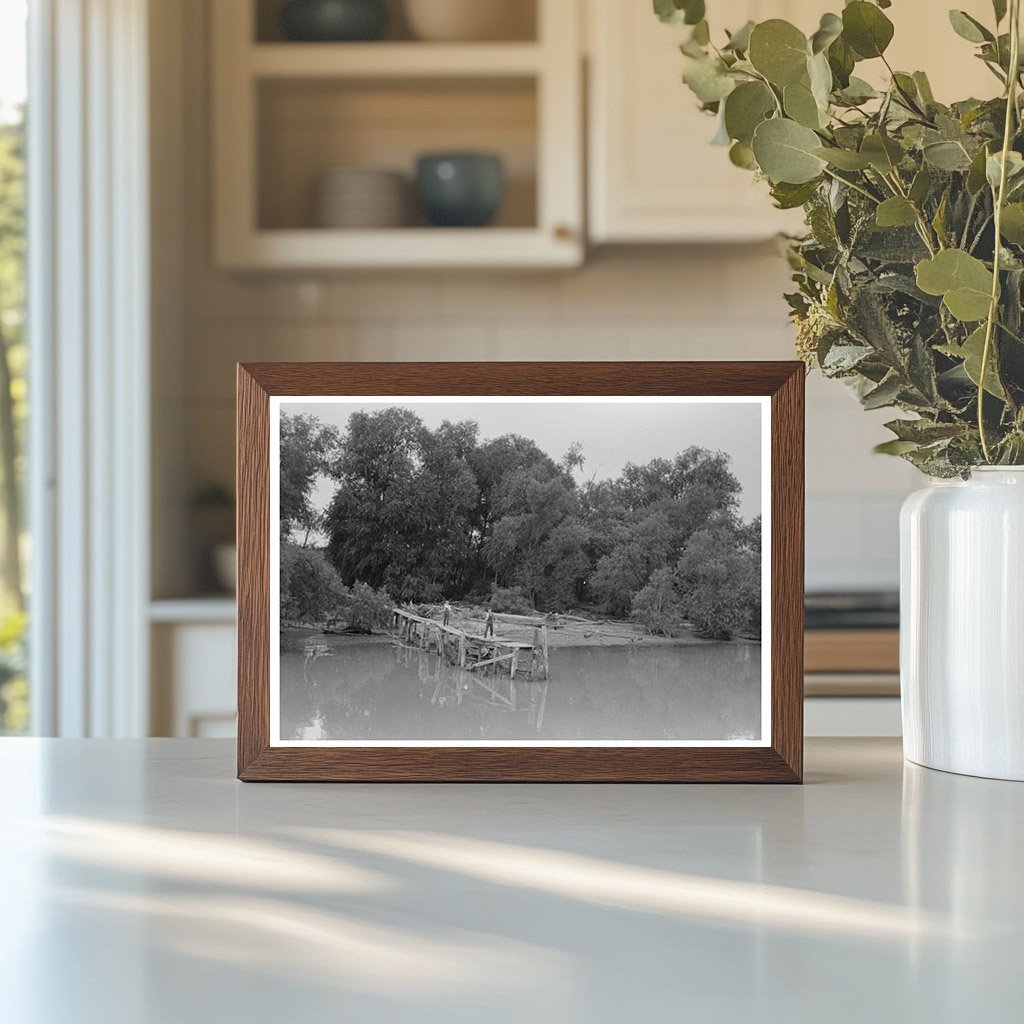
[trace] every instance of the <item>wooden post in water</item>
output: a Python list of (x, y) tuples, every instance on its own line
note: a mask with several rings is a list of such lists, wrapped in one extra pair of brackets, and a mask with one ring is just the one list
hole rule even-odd
[(544, 672), (545, 681), (548, 677), (549, 673), (548, 639), (547, 636), (547, 627), (545, 624), (542, 628), (543, 654)]
[(466, 638), (464, 632), (460, 631), (458, 635), (459, 637), (458, 655), (460, 668), (465, 669), (466, 667)]

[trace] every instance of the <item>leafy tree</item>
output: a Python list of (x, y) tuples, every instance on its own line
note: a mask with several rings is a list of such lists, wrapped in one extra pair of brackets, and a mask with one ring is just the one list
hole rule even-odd
[(351, 417), (333, 470), (340, 484), (326, 516), (329, 556), (347, 583), (362, 582), (387, 589), (395, 598), (433, 600), (464, 587), (479, 490), (466, 458), (476, 444), (476, 425), (444, 423), (432, 433), (411, 410), (393, 408), (370, 414), (358, 413)]
[[(411, 410), (396, 407), (373, 413), (355, 413), (333, 446), (327, 469), (339, 484), (324, 519), (328, 539), (327, 554), (345, 586), (385, 590), (394, 600), (426, 602), (491, 593), (500, 604), (520, 610), (555, 610), (593, 604), (613, 615), (635, 614), (657, 629), (656, 615), (667, 613), (673, 624), (683, 615), (679, 592), (671, 609), (665, 599), (666, 577), (658, 571), (675, 564), (695, 534), (713, 528), (740, 530), (737, 510), (739, 487), (725, 455), (692, 446), (674, 458), (627, 466), (619, 479), (578, 486), (572, 474), (582, 465), (583, 453), (577, 444), (557, 463), (528, 438), (512, 434), (480, 442), (477, 423), (446, 421), (432, 431)], [(738, 539), (735, 544), (754, 555), (752, 541)], [(310, 477), (304, 472), (297, 481), (299, 494)]]
[(760, 619), (760, 557), (749, 547), (743, 545), (736, 530), (729, 525), (717, 525), (698, 532), (691, 539), (676, 565), (675, 576), (680, 609), (702, 637), (726, 640), (735, 634), (750, 630)]
[(338, 445), (339, 437), (337, 429), (321, 422), (314, 416), (303, 415), (291, 416), (282, 414), (280, 425), (280, 517), (283, 536), (290, 537), (295, 530), (303, 531), (307, 540), (310, 533), (321, 526), (320, 517), (311, 502), (313, 488), (318, 478), (329, 470)]
[(631, 604), (631, 617), (642, 624), (652, 633), (670, 634), (682, 625), (682, 612), (676, 577), (672, 567), (663, 567), (652, 573), (647, 583), (633, 598)]
[(280, 568), (280, 600), (282, 621), (309, 624), (322, 623), (338, 615), (342, 608), (347, 591), (336, 571), (328, 562), (321, 551), (283, 541), (281, 545)]
[(534, 604), (562, 607), (572, 603), (589, 563), (584, 551), (587, 533), (579, 521), (579, 502), (574, 483), (568, 473), (555, 467), (553, 471), (542, 461), (512, 472), (496, 490), (494, 500), (495, 521), (483, 548), (486, 561), (494, 572), (496, 583), (520, 588), (529, 595)]
[(25, 636), (26, 628), (24, 568), (21, 555), (24, 514), (25, 434), (28, 406), (26, 379), (27, 353), (24, 334), (25, 277), (25, 181), (24, 110), (17, 110), (13, 119), (4, 120), (0, 111), (0, 570), (0, 733), (24, 731), (29, 719), (28, 683), (25, 672)]
[(374, 630), (386, 627), (390, 621), (393, 603), (385, 592), (375, 589), (364, 583), (358, 583), (353, 587), (351, 595), (346, 603), (346, 615), (349, 632), (370, 633)]
[(3, 517), (2, 526), (3, 587), (6, 599), (20, 609), (24, 606), (20, 539), (23, 517), (24, 433), (27, 410), (27, 394), (25, 384), (26, 354), (23, 331), (25, 292), (24, 264), (26, 235), (24, 121), (20, 117), (11, 123), (0, 122), (0, 481)]

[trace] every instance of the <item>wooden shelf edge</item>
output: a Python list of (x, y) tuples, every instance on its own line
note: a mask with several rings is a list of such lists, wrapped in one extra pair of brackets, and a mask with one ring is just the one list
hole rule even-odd
[(376, 231), (337, 231), (326, 229), (260, 230), (237, 240), (225, 240), (217, 249), (217, 263), (221, 268), (233, 270), (287, 269), (302, 270), (348, 268), (399, 268), (403, 269), (516, 267), (527, 268), (570, 268), (581, 265), (584, 247), (576, 237), (556, 239), (540, 228), (503, 228), (453, 229), (411, 228)]
[(805, 672), (812, 673), (883, 673), (895, 674), (899, 672), (899, 633), (897, 629), (813, 629), (805, 631)]
[(543, 50), (538, 43), (483, 43), (443, 44), (412, 42), (350, 43), (283, 43), (257, 43), (248, 48), (242, 66), (257, 78), (349, 78), (470, 77), (532, 76), (541, 73)]

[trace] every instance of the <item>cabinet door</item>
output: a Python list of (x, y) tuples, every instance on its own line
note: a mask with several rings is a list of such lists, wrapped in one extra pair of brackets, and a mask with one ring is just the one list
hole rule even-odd
[[(662, 25), (654, 15), (650, 0), (588, 0), (590, 33), (589, 231), (593, 242), (699, 242), (766, 238), (780, 231), (799, 231), (803, 222), (798, 211), (775, 211), (763, 183), (754, 183), (750, 174), (731, 165), (724, 147), (710, 146), (716, 127), (714, 120), (700, 113), (690, 92), (680, 83), (684, 62), (677, 48), (689, 32), (686, 27)], [(972, 46), (952, 33), (945, 6), (926, 0), (902, 0), (887, 11), (897, 28), (889, 56), (895, 67), (929, 72), (936, 96), (944, 101), (997, 94), (998, 84), (974, 57)], [(714, 36), (720, 39), (723, 28), (738, 29), (747, 19), (785, 18), (811, 34), (824, 10), (840, 11), (843, 3), (824, 0), (708, 0), (708, 14)], [(970, 0), (957, 4), (988, 24), (993, 20), (990, 0)], [(875, 82), (888, 77), (880, 61), (861, 64), (857, 73)]]
[[(730, 164), (727, 149), (709, 144), (716, 131), (715, 120), (699, 111), (695, 99), (680, 79), (685, 62), (678, 49), (690, 29), (659, 23), (648, 0), (590, 0), (589, 105), (589, 229), (592, 242), (697, 242), (767, 238), (783, 230), (799, 229), (801, 217), (774, 210), (764, 183), (755, 183), (750, 173)], [(724, 28), (737, 29), (747, 20), (779, 16), (796, 18), (795, 4), (774, 0), (736, 0), (715, 4), (708, 4), (713, 33), (718, 37)], [(822, 0), (803, 0), (803, 6), (820, 9)]]

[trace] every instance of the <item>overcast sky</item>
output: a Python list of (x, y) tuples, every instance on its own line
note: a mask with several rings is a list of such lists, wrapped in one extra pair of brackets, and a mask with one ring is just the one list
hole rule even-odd
[[(557, 462), (574, 442), (581, 442), (585, 464), (575, 475), (579, 481), (617, 477), (628, 462), (643, 464), (657, 457), (672, 458), (691, 444), (724, 452), (731, 457), (733, 471), (742, 486), (740, 513), (747, 520), (761, 511), (761, 406), (754, 401), (696, 404), (676, 402), (636, 403), (553, 403), (463, 402), (446, 400), (438, 403), (402, 402), (403, 406), (414, 411), (428, 427), (435, 428), (444, 420), (473, 420), (479, 424), (481, 441), (511, 433), (526, 435)], [(319, 401), (315, 403), (281, 402), (281, 410), (289, 414), (312, 414), (343, 429), (353, 411), (375, 412), (390, 404), (347, 400), (339, 402)], [(333, 483), (321, 480), (316, 496), (317, 507), (325, 508), (333, 492)]]

